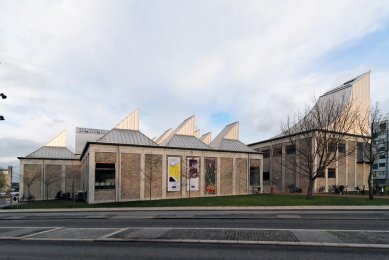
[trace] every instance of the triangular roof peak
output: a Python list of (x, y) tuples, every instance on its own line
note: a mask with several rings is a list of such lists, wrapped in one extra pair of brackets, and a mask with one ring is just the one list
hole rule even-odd
[(341, 85), (335, 88), (328, 91), (321, 96), (322, 97), (326, 96), (330, 94), (333, 94), (342, 90), (352, 87), (354, 84), (355, 83), (365, 77), (370, 75), (371, 71), (370, 70), (366, 72), (351, 79), (345, 82)]
[(174, 135), (181, 135), (192, 136), (196, 136), (196, 130), (195, 115), (192, 115), (192, 116), (186, 119), (172, 132), (162, 141), (159, 143), (162, 145), (166, 145), (171, 139)]
[(64, 130), (60, 133), (53, 139), (47, 144), (44, 146), (57, 147), (66, 147), (67, 143), (67, 135), (66, 130)]
[(155, 143), (159, 144), (163, 142), (164, 140), (170, 136), (173, 131), (173, 129), (171, 128), (167, 130), (164, 133), (153, 141), (155, 141)]
[(226, 126), (215, 138), (209, 145), (215, 149), (219, 149), (220, 146), (223, 139), (235, 140), (239, 140), (239, 122), (235, 122)]
[(134, 130), (138, 131), (139, 129), (139, 108), (137, 108), (117, 124), (114, 128), (119, 129)]
[(210, 144), (212, 140), (212, 136), (211, 132), (209, 132), (205, 134), (200, 137), (200, 140), (204, 142), (204, 143), (209, 145)]
[(194, 136), (195, 134), (196, 129), (195, 120), (195, 115), (192, 115), (192, 116), (186, 119), (175, 129), (173, 133), (176, 134), (183, 135), (187, 135)]

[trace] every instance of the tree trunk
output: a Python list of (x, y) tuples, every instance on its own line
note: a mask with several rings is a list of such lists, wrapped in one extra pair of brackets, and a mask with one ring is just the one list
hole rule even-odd
[(314, 178), (313, 180), (310, 176), (309, 179), (309, 183), (307, 193), (307, 199), (312, 199), (313, 195), (313, 190), (314, 182)]
[(30, 186), (26, 185), (27, 187), (27, 201), (30, 193), (30, 191), (29, 193)]
[(152, 190), (150, 189), (152, 189), (151, 185), (152, 187), (151, 183), (152, 185), (151, 181), (152, 181), (150, 178), (149, 183), (149, 205), (151, 208), (151, 202)]
[(373, 200), (374, 199), (373, 186), (372, 180), (373, 178), (372, 179), (373, 175), (372, 169), (371, 167), (369, 174), (368, 182), (369, 190), (369, 200)]

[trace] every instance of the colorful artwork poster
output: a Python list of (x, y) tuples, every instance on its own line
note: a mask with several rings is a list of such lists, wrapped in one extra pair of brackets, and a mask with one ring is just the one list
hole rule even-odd
[(200, 162), (199, 158), (188, 158), (187, 161), (187, 191), (195, 191), (199, 190), (199, 177), (200, 169), (199, 167), (200, 165), (199, 160)]
[(216, 159), (214, 158), (205, 158), (205, 184), (206, 194), (216, 194)]
[(181, 158), (179, 157), (168, 157), (168, 191), (180, 191), (181, 173)]

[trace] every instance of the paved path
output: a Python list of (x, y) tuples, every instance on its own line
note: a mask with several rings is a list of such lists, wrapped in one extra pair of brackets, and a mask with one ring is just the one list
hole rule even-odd
[(130, 207), (108, 208), (74, 208), (66, 209), (68, 208), (50, 209), (0, 209), (0, 213), (20, 213), (43, 212), (109, 212), (132, 211), (197, 211), (201, 210), (206, 211), (221, 210), (219, 211), (242, 210), (269, 211), (288, 210), (389, 210), (389, 205), (382, 205), (380, 206), (241, 206), (209, 207), (204, 206), (202, 207)]
[(235, 244), (265, 244), (288, 245), (317, 246), (352, 247), (389, 248), (389, 231), (349, 230), (328, 230), (294, 229), (254, 229), (224, 228), (142, 228), (135, 227), (117, 228), (74, 228), (52, 227), (0, 227), (0, 240), (45, 240), (68, 241), (138, 241), (186, 243), (212, 243)]

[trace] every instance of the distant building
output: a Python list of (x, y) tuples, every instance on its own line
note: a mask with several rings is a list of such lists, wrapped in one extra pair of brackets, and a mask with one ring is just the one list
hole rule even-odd
[(377, 186), (385, 185), (389, 185), (389, 176), (388, 172), (389, 162), (389, 151), (388, 147), (389, 143), (389, 121), (384, 121), (380, 122), (378, 128), (376, 128), (376, 132), (372, 134), (373, 138), (373, 149), (378, 151), (378, 157), (373, 164), (372, 168), (373, 172), (373, 181), (374, 185), (379, 185)]
[(227, 195), (250, 194), (258, 187), (262, 187), (262, 155), (239, 141), (239, 126), (237, 122), (226, 126), (221, 133), (212, 140), (210, 132), (200, 137), (200, 132), (196, 127), (195, 116), (190, 117), (184, 121), (175, 129), (170, 129), (166, 131), (159, 137), (152, 140), (139, 131), (139, 111), (135, 110), (110, 130), (83, 128), (76, 128), (76, 139), (75, 154), (67, 148), (66, 133), (63, 132), (46, 145), (34, 152), (24, 157), (19, 157), (21, 180), (32, 177), (37, 178), (28, 188), (25, 182), (20, 181), (20, 194), (26, 197), (28, 192), (37, 199), (53, 199), (58, 191), (73, 192), (80, 190), (87, 191), (87, 203), (115, 202), (137, 200), (161, 199)]
[(0, 174), (3, 174), (5, 178), (6, 182), (6, 186), (2, 188), (1, 192), (4, 192), (10, 189), (11, 188), (12, 178), (12, 166), (8, 166), (8, 167), (9, 168), (5, 169), (0, 168)]
[[(296, 147), (290, 144), (290, 136), (280, 134), (270, 139), (250, 144), (248, 146), (262, 153), (264, 157), (263, 182), (264, 188), (264, 192), (268, 192), (272, 188), (279, 192), (283, 192), (288, 191), (288, 186), (293, 185), (302, 188), (305, 193), (308, 187), (308, 182), (306, 177), (298, 174), (297, 168), (293, 169), (284, 166), (287, 156), (293, 156), (296, 152)], [(368, 179), (370, 166), (362, 157), (362, 149), (356, 149), (356, 151), (341, 160), (337, 161), (331, 166), (324, 170), (322, 174), (315, 180), (314, 191), (318, 191), (320, 187), (326, 192), (334, 185), (343, 185), (350, 191), (356, 187), (368, 189)], [(323, 100), (330, 99), (341, 99), (347, 96), (347, 102), (351, 102), (352, 106), (359, 110), (363, 116), (370, 108), (370, 72), (367, 72), (346, 82), (340, 86), (327, 92), (320, 97), (316, 105), (319, 106)], [(349, 148), (363, 145), (363, 139), (354, 132), (347, 133), (347, 140), (342, 144), (337, 147), (337, 153), (345, 153)], [(298, 133), (292, 136), (296, 141), (297, 145), (302, 137)], [(316, 129), (312, 131), (321, 131)], [(315, 149), (313, 145), (311, 149)]]

